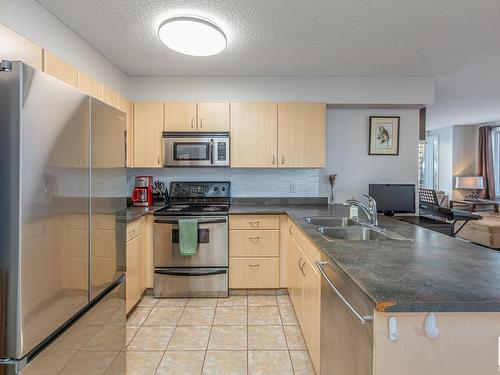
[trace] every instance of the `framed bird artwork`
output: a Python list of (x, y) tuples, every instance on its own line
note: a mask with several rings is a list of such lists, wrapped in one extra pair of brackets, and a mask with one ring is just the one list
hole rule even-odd
[(370, 116), (369, 135), (369, 155), (399, 155), (399, 133), (400, 117), (392, 116)]

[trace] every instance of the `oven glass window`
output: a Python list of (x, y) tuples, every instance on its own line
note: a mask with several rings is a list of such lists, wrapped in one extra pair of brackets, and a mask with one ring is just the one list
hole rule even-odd
[[(198, 243), (209, 243), (209, 229), (198, 229)], [(179, 229), (172, 229), (172, 243), (177, 244), (179, 243)]]
[(209, 152), (210, 150), (210, 144), (207, 142), (175, 142), (173, 145), (173, 152), (174, 160), (185, 161), (198, 161), (209, 160), (210, 156)]

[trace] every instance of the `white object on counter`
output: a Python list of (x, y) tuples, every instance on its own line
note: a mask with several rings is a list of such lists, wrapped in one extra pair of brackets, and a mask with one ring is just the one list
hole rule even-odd
[(436, 317), (434, 313), (429, 313), (426, 318), (425, 320), (424, 329), (427, 336), (428, 337), (432, 339), (436, 339), (439, 335), (439, 330), (437, 327), (437, 322)]
[(399, 334), (398, 330), (396, 317), (389, 317), (388, 321), (389, 325), (389, 339), (394, 342), (395, 340), (396, 342), (399, 338)]

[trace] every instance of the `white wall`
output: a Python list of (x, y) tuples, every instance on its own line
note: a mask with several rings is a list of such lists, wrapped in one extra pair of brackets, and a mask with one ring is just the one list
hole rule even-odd
[(331, 104), (408, 105), (428, 104), (434, 102), (434, 82), (432, 78), (426, 77), (338, 77), (331, 76), (327, 77), (130, 77), (130, 99), (137, 101), (160, 100), (185, 101), (315, 101)]
[[(419, 115), (418, 110), (371, 110), (349, 109), (329, 109), (328, 113), (327, 166), (320, 177), (320, 195), (324, 196), (329, 195), (328, 175), (337, 173), (336, 190), (336, 201), (340, 202), (355, 196), (368, 193), (368, 184), (373, 183), (417, 183), (417, 159)], [(400, 143), (398, 156), (390, 156), (368, 155), (369, 133), (369, 116), (400, 116)]]
[(67, 62), (79, 68), (108, 86), (124, 95), (126, 91), (128, 78), (125, 74), (102, 55), (34, 0), (0, 0), (0, 22), (23, 36), (55, 54)]

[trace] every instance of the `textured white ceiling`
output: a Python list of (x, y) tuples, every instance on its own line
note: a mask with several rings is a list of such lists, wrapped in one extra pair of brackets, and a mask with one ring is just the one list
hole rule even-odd
[[(238, 0), (37, 0), (41, 4), (126, 73), (130, 75), (288, 75), (312, 76), (333, 75), (438, 75), (451, 74), (472, 64), (478, 59), (500, 58), (500, 1), (494, 0)], [(206, 17), (218, 24), (228, 35), (228, 47), (220, 55), (209, 57), (190, 57), (173, 52), (161, 44), (157, 36), (157, 27), (165, 18), (180, 14), (193, 14)]]

